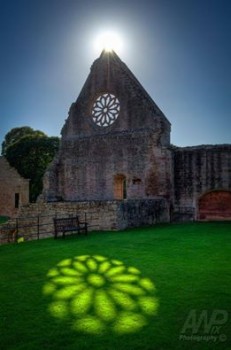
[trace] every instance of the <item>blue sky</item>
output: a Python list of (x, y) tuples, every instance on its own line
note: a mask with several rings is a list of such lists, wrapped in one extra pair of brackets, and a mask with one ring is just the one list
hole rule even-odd
[(231, 143), (231, 0), (154, 0), (150, 1), (122, 0), (113, 1), (67, 0), (0, 0), (0, 41), (1, 45), (0, 66), (1, 71), (0, 88), (0, 144), (10, 128), (28, 125), (35, 129), (39, 129), (51, 136), (58, 136), (68, 114), (69, 107), (76, 99), (89, 73), (91, 64), (99, 55), (94, 45), (98, 33), (107, 30), (117, 31), (123, 40), (123, 50), (117, 53), (132, 71), (172, 124), (171, 143), (181, 146), (203, 144)]

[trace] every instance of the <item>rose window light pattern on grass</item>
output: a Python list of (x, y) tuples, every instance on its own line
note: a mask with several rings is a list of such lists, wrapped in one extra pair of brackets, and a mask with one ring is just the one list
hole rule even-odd
[(136, 332), (147, 324), (150, 318), (156, 315), (158, 307), (158, 298), (155, 296), (156, 292), (155, 286), (151, 280), (142, 276), (140, 271), (134, 267), (126, 267), (121, 261), (115, 260), (111, 260), (105, 257), (96, 255), (93, 256), (85, 255), (61, 261), (56, 267), (49, 270), (47, 275), (48, 281), (44, 286), (43, 293), (51, 299), (48, 309), (52, 316), (61, 320), (69, 320), (71, 326), (74, 330), (90, 334), (99, 334), (109, 331), (119, 334), (126, 334)]
[(107, 127), (113, 124), (118, 117), (119, 116), (120, 108), (120, 104), (118, 99), (115, 95), (108, 93), (106, 93), (99, 96), (94, 103), (92, 110), (92, 118), (95, 124), (101, 127)]

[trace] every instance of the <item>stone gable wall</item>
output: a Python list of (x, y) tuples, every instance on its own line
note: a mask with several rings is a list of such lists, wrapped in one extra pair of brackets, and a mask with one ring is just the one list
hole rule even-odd
[[(111, 133), (118, 132), (143, 130), (145, 128), (152, 131), (156, 135), (158, 143), (165, 146), (169, 145), (170, 141), (170, 130), (171, 126), (168, 120), (134, 76), (125, 64), (120, 60), (116, 54), (107, 53), (95, 61), (91, 69), (90, 73), (76, 102), (71, 105), (68, 117), (62, 130), (62, 138), (86, 137)], [(110, 126), (105, 128), (97, 126), (93, 121), (91, 115), (92, 107), (96, 98), (100, 95), (108, 92), (113, 94), (119, 99), (120, 105), (120, 112), (116, 121)]]
[[(44, 201), (78, 201), (101, 200), (111, 201), (118, 198), (115, 194), (115, 178), (119, 176), (124, 177), (126, 184), (126, 194), (123, 198), (128, 200), (153, 199), (161, 197), (170, 198), (172, 194), (172, 157), (171, 152), (168, 148), (170, 144), (170, 123), (161, 111), (128, 68), (115, 53), (104, 53), (94, 62), (90, 73), (76, 102), (72, 104), (68, 117), (63, 128), (60, 149), (55, 159), (44, 176), (44, 186), (43, 195)], [(119, 115), (112, 125), (100, 126), (95, 123), (91, 114), (94, 102), (99, 96), (106, 93), (111, 94), (117, 97), (120, 104)]]

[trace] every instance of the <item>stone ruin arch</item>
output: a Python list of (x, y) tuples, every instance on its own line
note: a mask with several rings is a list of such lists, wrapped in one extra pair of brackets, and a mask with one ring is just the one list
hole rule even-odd
[(231, 191), (229, 190), (222, 189), (220, 190), (212, 190), (201, 195), (198, 200), (198, 219), (201, 220), (231, 220)]

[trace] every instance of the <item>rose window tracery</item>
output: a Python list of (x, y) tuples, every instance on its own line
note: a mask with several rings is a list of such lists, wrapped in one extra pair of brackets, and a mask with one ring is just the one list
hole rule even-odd
[(96, 125), (100, 126), (101, 127), (107, 127), (113, 124), (118, 117), (119, 116), (120, 108), (120, 103), (117, 97), (114, 95), (110, 93), (106, 93), (99, 96), (94, 103), (93, 107), (92, 108), (92, 118)]

